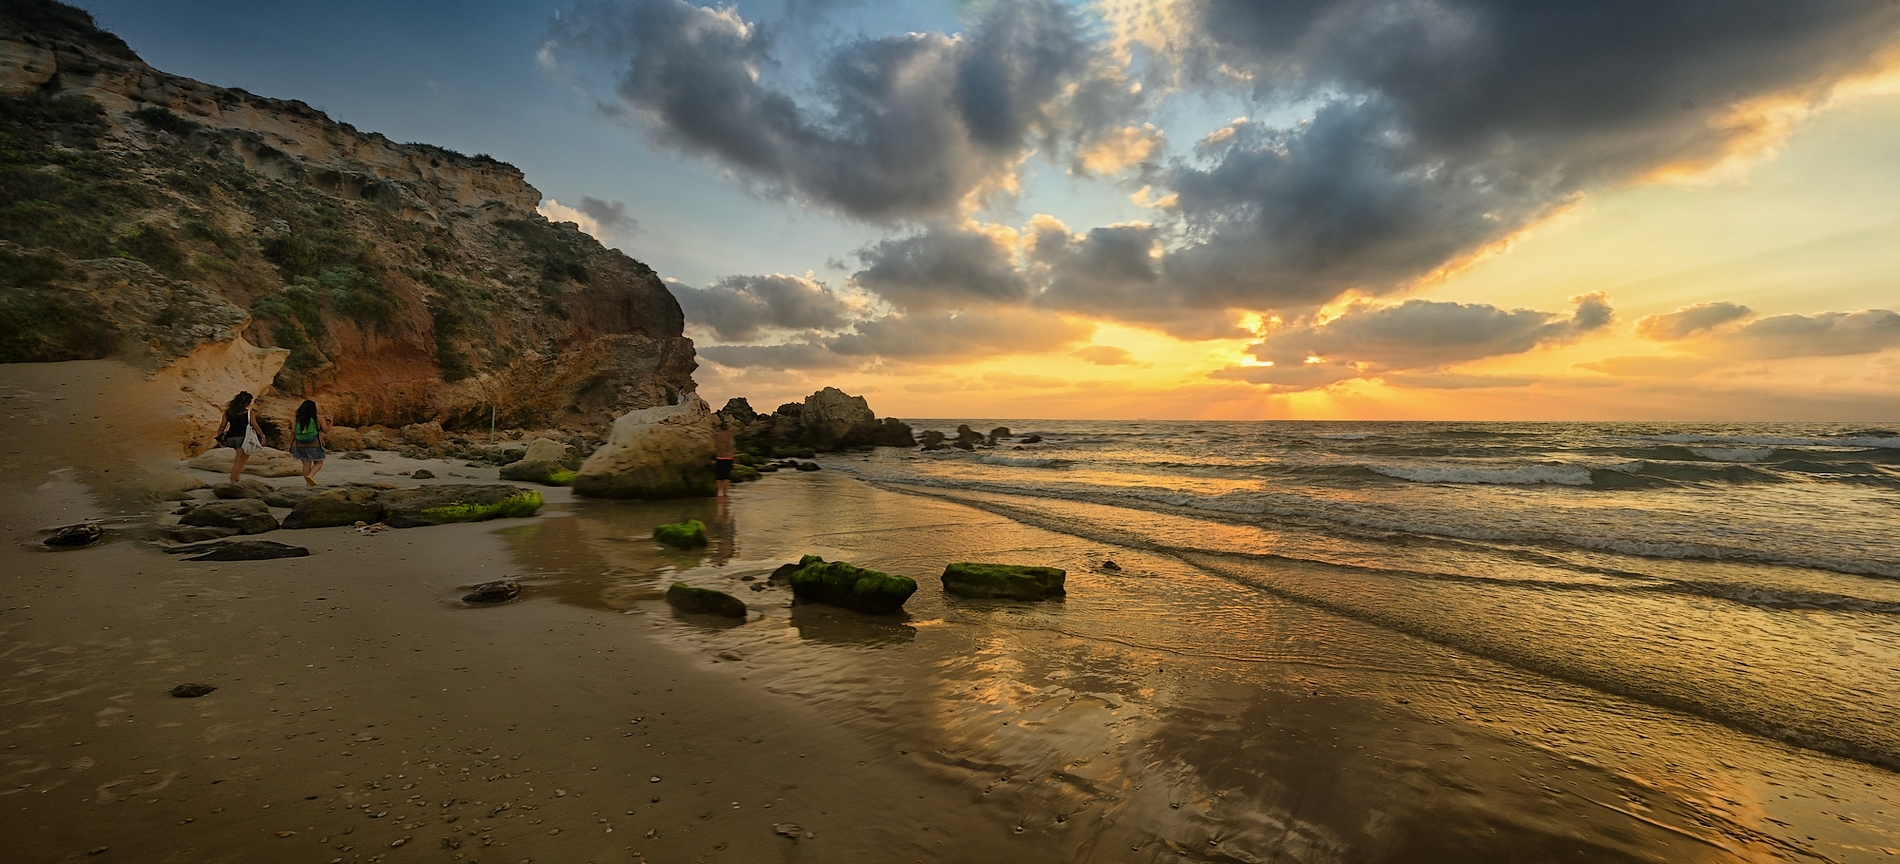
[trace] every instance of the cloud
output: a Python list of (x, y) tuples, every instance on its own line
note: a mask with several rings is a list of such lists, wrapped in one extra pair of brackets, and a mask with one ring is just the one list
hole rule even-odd
[(1646, 316), (1637, 322), (1636, 331), (1639, 336), (1656, 341), (1678, 341), (1699, 333), (1751, 316), (1753, 312), (1748, 307), (1728, 302), (1714, 302), (1683, 307), (1671, 312)]
[(1362, 377), (1359, 370), (1342, 364), (1328, 363), (1293, 363), (1284, 364), (1225, 367), (1211, 372), (1208, 377), (1220, 380), (1240, 381), (1260, 385), (1271, 385), (1275, 390), (1286, 392), (1315, 389)]
[(973, 359), (1018, 354), (1035, 354), (1066, 350), (1091, 335), (1094, 326), (1045, 312), (1015, 309), (989, 309), (951, 314), (915, 314), (897, 313), (855, 324), (854, 330), (827, 341), (831, 349), (843, 355), (914, 361)]
[(1490, 357), (1522, 353), (1541, 346), (1569, 342), (1607, 325), (1613, 315), (1604, 295), (1592, 294), (1576, 298), (1577, 310), (1567, 318), (1559, 314), (1528, 309), (1506, 310), (1484, 304), (1464, 304), (1414, 299), (1391, 307), (1356, 302), (1338, 317), (1322, 323), (1283, 327), (1247, 350), (1257, 358), (1280, 365), (1298, 365), (1311, 358), (1354, 364), (1370, 370), (1408, 370), (1436, 368)]
[(1068, 379), (1052, 376), (1000, 371), (986, 372), (982, 377), (983, 381), (1013, 389), (1018, 388), (1051, 389), (1068, 387), (1072, 385)]
[(769, 345), (705, 346), (698, 349), (698, 355), (722, 366), (740, 369), (802, 370), (835, 370), (856, 368), (865, 365), (867, 358), (844, 356), (830, 350), (827, 346), (812, 341)]
[(1787, 314), (1758, 319), (1750, 308), (1725, 301), (1695, 305), (1640, 319), (1637, 334), (1656, 341), (1689, 342), (1688, 347), (1703, 355), (1741, 359), (1781, 359), (1797, 357), (1836, 356), (1874, 353), (1900, 345), (1900, 315), (1888, 310), (1865, 310), (1850, 312), (1825, 312), (1812, 315)]
[(630, 233), (638, 233), (641, 229), (638, 222), (626, 214), (625, 204), (619, 200), (607, 201), (589, 196), (583, 196), (578, 210), (590, 217), (603, 228)]
[(1119, 347), (1098, 345), (1092, 345), (1073, 351), (1072, 355), (1092, 364), (1106, 366), (1139, 365), (1139, 361), (1127, 350)]
[(954, 214), (973, 196), (1013, 187), (1016, 168), (1031, 150), (1087, 140), (1107, 130), (1127, 102), (1103, 95), (1129, 89), (1086, 39), (1080, 15), (1056, 0), (1027, 0), (997, 4), (968, 32), (959, 36), (925, 33), (845, 40), (824, 60), (808, 93), (816, 104), (808, 106), (767, 79), (774, 66), (771, 34), (730, 7), (706, 8), (678, 0), (586, 1), (554, 22), (553, 44), (618, 63), (615, 110), (638, 118), (657, 141), (683, 151), (713, 158), (772, 190), (860, 219), (884, 223)]
[(688, 324), (708, 327), (720, 340), (747, 341), (757, 338), (766, 329), (804, 330), (834, 330), (847, 326), (850, 307), (824, 284), (808, 277), (773, 274), (762, 276), (741, 276), (729, 277), (708, 288), (698, 288), (675, 283), (669, 286), (685, 313)]
[(1864, 310), (1853, 312), (1829, 312), (1808, 316), (1792, 314), (1768, 317), (1752, 321), (1720, 339), (1724, 348), (1748, 357), (1766, 359), (1853, 355), (1877, 352), (1900, 345), (1900, 315), (1888, 310)]
[(1014, 304), (1028, 300), (1031, 286), (1014, 265), (1010, 248), (998, 237), (971, 228), (938, 226), (916, 234), (882, 241), (860, 250), (857, 255), (866, 266), (852, 277), (854, 283), (905, 310), (943, 310), (979, 305)]
[(1381, 379), (1389, 385), (1411, 389), (1439, 389), (1443, 390), (1527, 387), (1538, 383), (1538, 379), (1519, 377), (1430, 372), (1415, 373), (1405, 372), (1394, 372), (1381, 375)]
[(551, 222), (560, 223), (573, 223), (583, 232), (593, 237), (604, 245), (611, 239), (612, 232), (600, 224), (595, 218), (579, 209), (564, 205), (550, 198), (544, 200), (537, 205), (537, 212)]

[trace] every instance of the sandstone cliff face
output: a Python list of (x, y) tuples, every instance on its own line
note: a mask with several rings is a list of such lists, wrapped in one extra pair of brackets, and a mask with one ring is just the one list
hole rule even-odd
[(258, 357), (281, 361), (265, 411), (286, 414), (307, 395), (344, 425), (404, 424), (437, 418), (449, 426), (499, 424), (599, 429), (620, 412), (668, 403), (670, 394), (693, 391), (694, 352), (678, 305), (651, 269), (535, 212), (541, 196), (512, 165), (356, 130), (302, 103), (264, 98), (159, 72), (79, 11), (50, 0), (10, 0), (0, 12), (0, 363), (125, 355), (161, 369), (191, 358), (198, 378), (220, 377), (201, 365), (218, 356), (246, 358), (234, 380), (255, 378)]

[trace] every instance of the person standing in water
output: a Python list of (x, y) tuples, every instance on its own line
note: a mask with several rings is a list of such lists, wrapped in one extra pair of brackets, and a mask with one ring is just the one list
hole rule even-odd
[(253, 412), (253, 396), (247, 391), (240, 391), (229, 403), (224, 413), (223, 424), (217, 436), (219, 443), (234, 449), (235, 455), (230, 480), (233, 484), (238, 483), (250, 456), (243, 447), (247, 431), (254, 433), (261, 443), (263, 437)]
[(316, 403), (306, 398), (297, 409), (293, 426), (293, 437), (292, 456), (302, 462), (302, 476), (307, 485), (316, 486), (315, 475), (322, 469), (326, 455), (327, 433), (331, 426), (329, 419), (319, 415)]
[(724, 500), (727, 496), (736, 455), (734, 435), (730, 427), (730, 422), (724, 416), (714, 415), (714, 462), (717, 497)]

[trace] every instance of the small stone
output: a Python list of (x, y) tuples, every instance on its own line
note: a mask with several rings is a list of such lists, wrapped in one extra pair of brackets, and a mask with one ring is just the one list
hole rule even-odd
[(1101, 569), (1111, 571), (1119, 571), (1123, 568), (1112, 560), (1107, 560), (1101, 565)]
[(427, 469), (416, 469), (410, 475), (412, 479), (435, 479), (436, 475), (431, 471)]
[(103, 527), (94, 521), (56, 528), (43, 542), (44, 545), (65, 548), (76, 548), (90, 545), (99, 541), (103, 535)]
[(656, 775), (649, 778), (651, 779), (648, 781), (652, 783), (657, 783), (661, 782), (661, 777)]
[(775, 823), (771, 826), (774, 833), (793, 839), (794, 841), (798, 840), (804, 830), (798, 825), (794, 823)]
[(470, 586), (470, 592), (462, 597), (463, 602), (476, 603), (501, 603), (514, 599), (522, 593), (519, 583), (513, 579), (503, 579)]
[(196, 698), (205, 696), (219, 688), (213, 685), (190, 683), (176, 685), (169, 691), (170, 695), (176, 698)]

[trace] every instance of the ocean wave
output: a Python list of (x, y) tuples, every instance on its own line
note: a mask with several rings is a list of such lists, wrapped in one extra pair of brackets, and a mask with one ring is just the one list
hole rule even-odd
[(1344, 433), (1329, 433), (1313, 434), (1312, 438), (1324, 440), (1351, 441), (1358, 441), (1376, 437), (1376, 433), (1364, 432), (1348, 432)]
[(1061, 468), (1072, 464), (1071, 460), (1058, 458), (1023, 457), (996, 455), (983, 455), (974, 460), (980, 463), (989, 465), (1011, 467), (1044, 468)]
[(1758, 462), (1771, 456), (1775, 453), (1774, 448), (1721, 448), (1693, 447), (1688, 449), (1690, 453), (1707, 460), (1722, 462), (1741, 463)]
[(1394, 466), (1380, 465), (1368, 466), (1371, 471), (1385, 476), (1413, 482), (1429, 483), (1512, 485), (1536, 485), (1549, 484), (1580, 487), (1593, 485), (1593, 475), (1588, 467), (1566, 464), (1542, 464), (1509, 466)]
[(1760, 447), (1839, 447), (1889, 449), (1900, 449), (1900, 437), (1870, 436), (1838, 437), (1793, 437), (1750, 435), (1669, 434), (1642, 436), (1642, 440), (1659, 441), (1688, 444), (1741, 445)]

